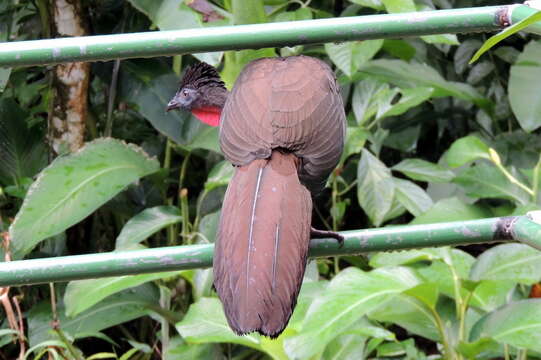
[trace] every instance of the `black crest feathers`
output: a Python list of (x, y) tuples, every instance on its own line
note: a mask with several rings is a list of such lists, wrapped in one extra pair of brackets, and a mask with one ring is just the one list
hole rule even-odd
[(199, 63), (195, 64), (188, 67), (180, 83), (179, 88), (190, 87), (196, 89), (207, 87), (220, 87), (225, 89), (225, 86), (218, 73), (214, 67), (204, 62)]

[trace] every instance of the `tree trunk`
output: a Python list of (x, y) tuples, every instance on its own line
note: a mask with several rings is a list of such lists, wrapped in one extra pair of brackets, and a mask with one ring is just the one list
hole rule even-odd
[[(58, 154), (68, 151), (74, 152), (84, 145), (84, 136), (87, 111), (87, 99), (90, 69), (90, 64), (85, 62), (75, 62), (57, 65), (54, 70), (53, 81), (54, 97), (51, 114), (49, 114), (49, 126), (50, 132), (49, 139), (54, 152)], [(53, 35), (57, 37), (80, 36), (88, 34), (80, 0), (51, 0), (52, 22)]]

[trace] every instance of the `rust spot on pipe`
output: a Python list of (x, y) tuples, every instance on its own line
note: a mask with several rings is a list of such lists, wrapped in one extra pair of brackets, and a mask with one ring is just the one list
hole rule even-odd
[(495, 229), (493, 239), (496, 240), (514, 240), (515, 236), (513, 232), (514, 225), (518, 218), (516, 217), (502, 217), (497, 221), (495, 225)]
[(495, 22), (502, 28), (508, 27), (511, 23), (510, 15), (511, 13), (509, 6), (503, 6), (497, 11), (495, 15), (496, 17)]

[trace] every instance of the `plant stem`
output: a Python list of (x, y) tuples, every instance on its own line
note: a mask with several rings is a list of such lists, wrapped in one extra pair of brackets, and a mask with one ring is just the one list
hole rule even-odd
[(527, 349), (519, 349), (517, 353), (517, 355), (516, 359), (519, 360), (527, 360)]
[(352, 183), (348, 185), (341, 191), (338, 194), (339, 197), (344, 195), (351, 190), (351, 189), (357, 185), (357, 179), (352, 182)]
[(182, 63), (182, 55), (175, 55), (173, 58), (173, 71), (177, 74), (175, 75), (180, 75), (181, 71)]
[(452, 355), (452, 351), (445, 331), (445, 327), (441, 318), (435, 309), (431, 308), (429, 308), (435, 321), (442, 340), (442, 342), (444, 349), (444, 356), (445, 358), (450, 360), (454, 358)]
[(459, 317), (459, 328), (458, 341), (464, 340), (465, 336), (465, 323), (466, 313), (468, 308), (469, 302), (473, 294), (473, 292), (469, 292), (468, 294), (462, 303), (461, 309)]
[(491, 161), (507, 178), (510, 182), (518, 186), (529, 194), (533, 197), (535, 196), (535, 192), (531, 189), (522, 183), (517, 179), (504, 167), (498, 154), (493, 148), (489, 148), (489, 152), (490, 156), (489, 157)]
[[(170, 169), (172, 154), (172, 143), (170, 139), (167, 139), (166, 142), (165, 154), (164, 158), (163, 167), (165, 169)], [(167, 227), (167, 245), (171, 245), (175, 244), (177, 230), (176, 232), (176, 224), (172, 224)], [(167, 192), (165, 195), (164, 202), (169, 205), (173, 204), (173, 198), (167, 198)]]
[(509, 348), (508, 344), (504, 344), (503, 346), (504, 350), (504, 360), (510, 360)]
[(532, 199), (535, 204), (537, 201), (539, 186), (539, 174), (541, 171), (541, 152), (537, 163), (535, 167), (534, 166), (533, 181), (532, 188), (533, 186), (533, 192)]
[[(160, 323), (161, 329), (161, 348), (162, 354), (165, 354), (167, 349), (169, 346), (169, 342), (170, 338), (169, 333), (169, 323), (165, 317), (161, 317)], [(166, 310), (170, 310), (171, 300), (171, 290), (164, 286), (160, 286), (160, 307)]]

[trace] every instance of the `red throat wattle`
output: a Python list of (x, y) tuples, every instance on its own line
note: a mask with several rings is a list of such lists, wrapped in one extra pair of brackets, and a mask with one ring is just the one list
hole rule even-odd
[(211, 126), (215, 127), (219, 125), (220, 121), (221, 109), (217, 107), (201, 107), (203, 108), (192, 109), (192, 114), (198, 118), (202, 122)]

